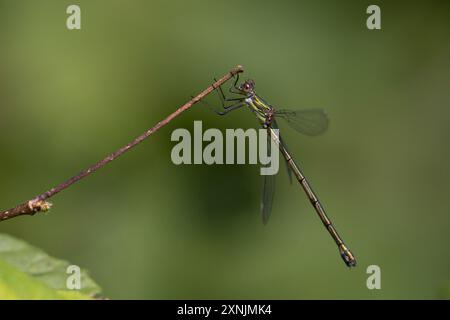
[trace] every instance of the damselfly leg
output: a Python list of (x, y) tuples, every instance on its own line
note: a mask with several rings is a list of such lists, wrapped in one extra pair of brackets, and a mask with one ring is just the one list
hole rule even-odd
[[(244, 97), (228, 98), (225, 95), (221, 86), (214, 89), (218, 94), (222, 109), (223, 110), (219, 111), (211, 106), (210, 104), (203, 100), (201, 102), (206, 105), (217, 114), (221, 116), (225, 115), (232, 111), (240, 108), (245, 106)], [(239, 73), (235, 77), (236, 79), (233, 85), (230, 86), (229, 91), (233, 93), (237, 94), (239, 93), (231, 91), (232, 87), (237, 89), (237, 83), (239, 79)], [(217, 82), (217, 81), (214, 77), (214, 81)]]

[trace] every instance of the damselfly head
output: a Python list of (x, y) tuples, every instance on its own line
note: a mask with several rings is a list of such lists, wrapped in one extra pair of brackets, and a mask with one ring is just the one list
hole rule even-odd
[(239, 89), (243, 92), (247, 94), (252, 93), (254, 92), (255, 82), (253, 80), (249, 79), (248, 79), (239, 86)]

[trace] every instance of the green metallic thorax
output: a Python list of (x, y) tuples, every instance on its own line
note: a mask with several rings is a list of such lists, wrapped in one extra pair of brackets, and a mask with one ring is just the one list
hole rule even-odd
[(262, 125), (266, 125), (267, 123), (267, 115), (272, 113), (273, 112), (273, 108), (259, 96), (255, 94), (252, 95), (245, 99), (246, 103), (255, 114), (258, 119), (261, 123)]

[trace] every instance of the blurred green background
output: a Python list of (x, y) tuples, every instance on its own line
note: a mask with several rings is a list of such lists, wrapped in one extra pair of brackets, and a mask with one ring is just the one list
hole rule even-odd
[[(65, 258), (88, 269), (110, 298), (170, 299), (177, 298), (333, 299), (378, 299), (443, 298), (450, 285), (449, 224), (450, 150), (448, 146), (450, 106), (450, 6), (436, 1), (375, 2), (381, 7), (382, 31), (370, 31), (366, 27), (368, 1), (216, 1), (26, 1), (0, 0), (0, 208), (6, 209), (52, 187), (138, 136), (238, 63), (245, 66), (245, 76), (255, 79), (258, 92), (273, 104), (287, 108), (324, 107), (332, 120), (327, 134), (316, 138), (302, 137), (283, 125), (285, 138), (344, 239), (358, 258), (358, 268), (348, 270), (299, 186), (289, 184), (284, 168), (280, 172), (270, 224), (263, 226), (259, 214), (260, 183), (259, 168), (251, 165), (175, 166), (170, 160), (172, 130), (183, 127), (192, 131), (194, 120), (203, 120), (204, 128), (248, 128), (258, 126), (255, 117), (245, 109), (220, 118), (199, 103), (131, 152), (52, 199), (55, 207), (48, 213), (1, 222), (0, 231), (23, 239), (57, 257)], [(72, 3), (82, 6), (82, 30), (69, 32), (66, 27), (66, 7)], [(379, 264), (382, 274), (382, 290), (366, 289), (366, 267)], [(214, 95), (208, 102), (219, 103)]]

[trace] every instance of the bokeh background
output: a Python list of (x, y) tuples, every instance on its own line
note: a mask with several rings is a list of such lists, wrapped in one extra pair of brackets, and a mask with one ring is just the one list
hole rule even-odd
[[(131, 152), (52, 199), (55, 207), (48, 213), (1, 222), (0, 231), (23, 239), (51, 254), (87, 268), (103, 288), (105, 296), (116, 299), (235, 298), (276, 299), (373, 299), (448, 298), (450, 289), (450, 205), (448, 200), (450, 169), (449, 131), (450, 103), (450, 5), (439, 2), (377, 1), (382, 13), (382, 31), (370, 31), (366, 27), (368, 1), (183, 1), (26, 1), (0, 0), (0, 207), (6, 209), (52, 187), (136, 137), (237, 64), (245, 65), (245, 76), (256, 80), (258, 92), (273, 104), (287, 108), (324, 107), (332, 119), (328, 133), (316, 138), (303, 137), (283, 125), (285, 139), (315, 188), (340, 233), (358, 258), (358, 268), (348, 270), (299, 186), (290, 186), (283, 167), (280, 171), (271, 221), (263, 227), (259, 214), (260, 182), (257, 165), (174, 166), (170, 159), (172, 130), (183, 127), (192, 131), (194, 120), (202, 120), (205, 128), (248, 128), (258, 126), (254, 116), (244, 109), (221, 118), (199, 103)], [(66, 7), (72, 3), (82, 6), (82, 30), (66, 30)], [(379, 264), (382, 274), (382, 290), (366, 289), (366, 267)], [(219, 103), (214, 95), (208, 102)]]

